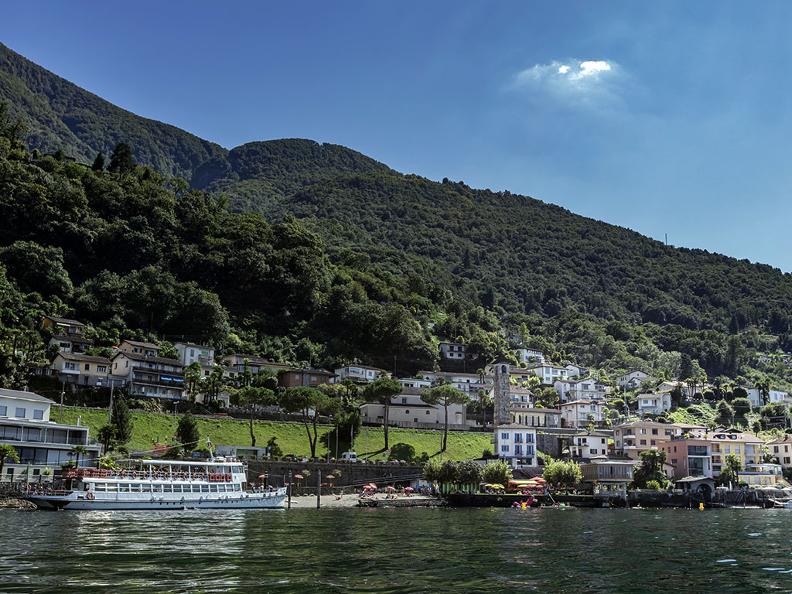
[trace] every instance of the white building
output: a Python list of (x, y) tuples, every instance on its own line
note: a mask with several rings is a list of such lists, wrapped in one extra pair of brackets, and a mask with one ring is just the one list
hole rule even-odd
[(183, 368), (179, 360), (141, 354), (137, 352), (119, 351), (112, 358), (112, 368), (111, 373), (118, 378), (124, 378), (130, 395), (135, 397), (140, 396), (154, 397), (173, 400), (179, 400), (185, 398)]
[(638, 414), (643, 415), (649, 414), (656, 415), (660, 415), (671, 410), (671, 395), (667, 392), (662, 393), (646, 394), (639, 394), (637, 398)]
[(83, 446), (88, 450), (88, 454), (81, 455), (80, 466), (93, 466), (99, 454), (99, 446), (90, 444), (88, 427), (61, 424), (50, 422), (50, 409), (53, 401), (31, 392), (0, 389), (0, 443), (11, 445), (17, 450), (20, 458), (19, 463), (7, 462), (0, 481), (22, 481), (35, 482), (51, 480), (52, 476), (60, 473), (61, 466), (76, 459), (76, 454), (72, 453), (74, 446)]
[[(439, 429), (445, 424), (445, 407), (441, 405), (426, 404), (421, 398), (422, 390), (404, 389), (402, 393), (392, 398), (388, 413), (388, 418), (389, 425), (401, 427)], [(367, 403), (360, 408), (363, 422), (369, 424), (382, 424), (384, 420), (384, 405), (377, 403)], [(448, 408), (448, 417), (449, 429), (467, 429), (466, 405), (452, 404)]]
[[(761, 392), (758, 388), (751, 388), (746, 390), (748, 395), (747, 397), (751, 404), (752, 408), (761, 408), (764, 404)], [(778, 390), (770, 390), (768, 396), (768, 400), (767, 404), (772, 404), (782, 402), (790, 402), (789, 394), (786, 392)]]
[(487, 392), (491, 391), (493, 387), (493, 378), (486, 376), (482, 378), (479, 374), (430, 371), (419, 371), (418, 375), (422, 378), (430, 381), (433, 386), (442, 382), (446, 382), (465, 393), (472, 398), (476, 398), (479, 390), (483, 390)]
[(186, 367), (196, 363), (201, 367), (201, 377), (208, 377), (215, 365), (215, 351), (213, 347), (181, 342), (176, 342), (174, 346), (177, 352), (177, 358), (183, 367)]
[(402, 387), (403, 388), (424, 389), (432, 387), (432, 381), (428, 379), (422, 378), (400, 378), (397, 380)]
[(541, 381), (541, 383), (549, 386), (553, 385), (555, 381), (568, 379), (569, 375), (569, 371), (566, 367), (545, 363), (543, 364), (536, 364), (529, 366), (526, 370), (513, 369), (513, 373), (526, 372), (531, 373), (539, 377)]
[(545, 357), (542, 351), (525, 348), (520, 348), (515, 351), (515, 355), (520, 363), (545, 363)]
[(588, 370), (587, 368), (572, 364), (568, 364), (564, 367), (567, 369), (567, 378), (577, 378), (588, 374)]
[(584, 427), (590, 423), (599, 423), (603, 421), (603, 412), (605, 405), (604, 401), (588, 400), (578, 400), (560, 404), (562, 422), (565, 427)]
[(498, 457), (504, 460), (513, 467), (534, 467), (538, 465), (536, 454), (536, 429), (519, 425), (508, 424), (497, 426), (495, 433), (496, 450)]
[(561, 402), (565, 402), (577, 400), (602, 400), (606, 398), (608, 391), (605, 386), (593, 378), (560, 380), (556, 381), (553, 385), (560, 395)]
[(581, 431), (574, 435), (571, 440), (570, 449), (571, 458), (589, 460), (595, 456), (608, 456), (608, 444), (609, 434), (595, 431), (590, 432), (586, 431)]
[(439, 346), (440, 350), (440, 354), (442, 358), (452, 360), (465, 360), (466, 348), (462, 343), (447, 342), (440, 342)]
[(622, 389), (626, 391), (632, 390), (640, 388), (643, 382), (654, 379), (647, 374), (639, 370), (635, 370), (617, 378), (617, 385)]
[(150, 356), (158, 356), (160, 349), (158, 345), (148, 342), (125, 339), (118, 345), (118, 350), (122, 352)]
[(109, 387), (113, 384), (119, 386), (123, 384), (123, 380), (114, 380), (110, 375), (111, 360), (105, 357), (91, 356), (77, 353), (59, 352), (53, 360), (50, 366), (50, 374), (58, 377), (59, 381), (71, 384), (86, 386)]
[(384, 375), (385, 371), (381, 369), (373, 367), (361, 365), (349, 365), (335, 370), (336, 377), (334, 380), (335, 383), (340, 383), (347, 379), (356, 382), (370, 383)]

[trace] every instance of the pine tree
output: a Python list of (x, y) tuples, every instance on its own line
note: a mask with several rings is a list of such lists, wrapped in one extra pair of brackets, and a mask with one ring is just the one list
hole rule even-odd
[(127, 144), (122, 142), (116, 145), (111, 156), (108, 171), (122, 174), (130, 172), (134, 169), (134, 162), (131, 147)]
[(103, 154), (100, 151), (96, 156), (91, 168), (95, 171), (99, 172), (104, 170), (105, 164), (105, 159)]
[(122, 396), (115, 399), (111, 415), (110, 425), (115, 429), (115, 438), (119, 444), (126, 444), (131, 440), (132, 434), (132, 427), (131, 416), (126, 401)]

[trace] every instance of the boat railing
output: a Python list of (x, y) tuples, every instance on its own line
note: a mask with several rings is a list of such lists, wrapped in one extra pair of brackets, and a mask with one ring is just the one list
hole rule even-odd
[(190, 473), (182, 471), (171, 472), (163, 470), (99, 469), (89, 468), (80, 468), (78, 469), (71, 469), (65, 473), (64, 477), (68, 479), (81, 478), (121, 479), (128, 480), (183, 480), (217, 482), (232, 482), (232, 474), (224, 473), (200, 473), (194, 472)]

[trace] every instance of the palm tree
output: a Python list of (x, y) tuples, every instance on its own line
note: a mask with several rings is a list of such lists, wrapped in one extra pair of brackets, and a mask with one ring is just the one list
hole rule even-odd
[(75, 456), (75, 467), (79, 468), (80, 458), (82, 456), (88, 455), (90, 452), (85, 446), (81, 445), (75, 445), (70, 449), (70, 454)]
[(11, 461), (11, 463), (19, 463), (20, 460), (18, 452), (13, 446), (6, 444), (0, 444), (0, 481), (2, 481), (4, 467), (7, 460)]

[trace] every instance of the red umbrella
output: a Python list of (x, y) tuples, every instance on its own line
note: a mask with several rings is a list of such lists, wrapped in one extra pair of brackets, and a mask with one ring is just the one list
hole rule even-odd
[(411, 487), (405, 487), (404, 490), (404, 492), (412, 492), (415, 490)]
[(387, 490), (389, 493), (394, 492), (395, 492), (395, 488), (393, 486), (389, 486), (388, 485)]

